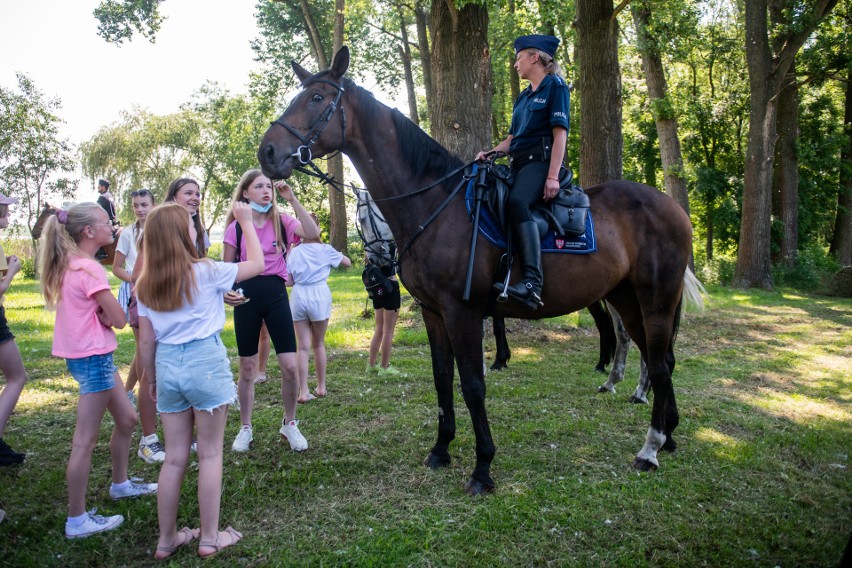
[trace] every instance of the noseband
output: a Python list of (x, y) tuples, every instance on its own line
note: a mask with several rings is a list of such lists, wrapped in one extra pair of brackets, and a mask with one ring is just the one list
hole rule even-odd
[(319, 115), (310, 127), (308, 133), (303, 136), (283, 120), (283, 115), (270, 124), (283, 127), (300, 141), (302, 145), (298, 147), (294, 153), (289, 156), (297, 158), (302, 166), (309, 164), (312, 160), (311, 148), (316, 142), (329, 123), (339, 106), (342, 117), (342, 140), (341, 149), (345, 144), (345, 137), (346, 119), (344, 107), (339, 103), (345, 90), (342, 85), (326, 79), (317, 79), (311, 83), (323, 83), (331, 85), (337, 89), (337, 95), (327, 108)]

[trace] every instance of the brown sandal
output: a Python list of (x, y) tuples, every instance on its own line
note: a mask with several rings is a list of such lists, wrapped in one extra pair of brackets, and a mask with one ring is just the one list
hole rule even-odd
[[(229, 525), (224, 531), (219, 531), (215, 543), (209, 543), (199, 542), (199, 546), (198, 555), (202, 558), (209, 558), (217, 554), (224, 549), (238, 543), (244, 536)], [(203, 547), (215, 549), (210, 553), (204, 554), (199, 550)], [(229, 542), (222, 544), (222, 535), (228, 535), (229, 539)]]
[(199, 537), (200, 529), (191, 529), (187, 527), (184, 527), (177, 532), (178, 537), (175, 544), (172, 547), (158, 546), (154, 556), (155, 559), (160, 560), (164, 560), (173, 555), (177, 548), (187, 545)]

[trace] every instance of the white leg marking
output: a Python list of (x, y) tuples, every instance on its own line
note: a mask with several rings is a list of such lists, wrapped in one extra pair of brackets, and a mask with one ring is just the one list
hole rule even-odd
[(654, 466), (659, 467), (659, 463), (656, 457), (659, 450), (665, 442), (666, 438), (665, 434), (661, 431), (658, 431), (651, 427), (649, 427), (645, 444), (637, 456), (638, 459), (643, 459), (651, 462)]

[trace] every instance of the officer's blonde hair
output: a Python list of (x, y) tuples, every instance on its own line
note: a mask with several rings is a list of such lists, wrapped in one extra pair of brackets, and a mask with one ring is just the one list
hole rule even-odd
[(547, 74), (554, 75), (564, 78), (560, 66), (552, 56), (542, 50), (532, 49), (532, 51), (538, 55), (540, 60), (544, 67)]

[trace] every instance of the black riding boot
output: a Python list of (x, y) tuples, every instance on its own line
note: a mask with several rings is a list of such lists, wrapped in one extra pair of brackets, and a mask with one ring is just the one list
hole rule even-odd
[[(522, 280), (516, 284), (508, 286), (507, 293), (513, 298), (520, 301), (533, 310), (543, 305), (540, 295), (542, 286), (543, 278), (541, 263), (541, 256), (539, 232), (536, 222), (528, 221), (519, 224), (516, 228), (517, 245), (516, 249), (520, 257), (522, 272)], [(495, 283), (495, 287), (502, 291), (504, 283)]]

